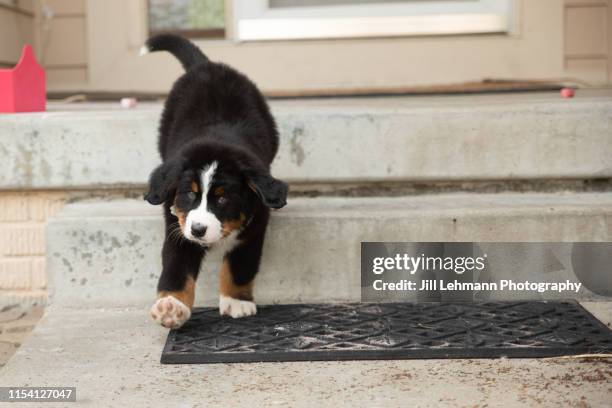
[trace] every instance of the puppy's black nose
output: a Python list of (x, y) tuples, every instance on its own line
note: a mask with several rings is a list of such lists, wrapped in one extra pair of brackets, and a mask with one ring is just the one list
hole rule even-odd
[(200, 238), (205, 235), (207, 228), (205, 225), (197, 223), (193, 223), (191, 229), (192, 235), (196, 237)]

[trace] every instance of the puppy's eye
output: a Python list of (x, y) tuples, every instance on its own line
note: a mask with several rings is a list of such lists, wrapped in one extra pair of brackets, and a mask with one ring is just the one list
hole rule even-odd
[(187, 197), (191, 202), (195, 201), (196, 197), (196, 193), (194, 192), (189, 192), (188, 194), (187, 192)]
[(221, 206), (226, 204), (227, 202), (227, 198), (223, 197), (225, 196), (221, 196), (217, 198), (217, 204)]

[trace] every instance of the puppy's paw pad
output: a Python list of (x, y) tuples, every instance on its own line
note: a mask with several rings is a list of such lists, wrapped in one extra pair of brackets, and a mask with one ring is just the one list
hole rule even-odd
[(158, 299), (155, 304), (151, 308), (150, 313), (153, 320), (159, 324), (167, 328), (177, 328), (181, 326), (189, 319), (191, 312), (187, 306), (173, 296), (167, 296)]
[(254, 315), (257, 313), (257, 308), (255, 302), (241, 300), (221, 295), (220, 296), (219, 305), (219, 309), (220, 315), (227, 315), (233, 318), (239, 318)]

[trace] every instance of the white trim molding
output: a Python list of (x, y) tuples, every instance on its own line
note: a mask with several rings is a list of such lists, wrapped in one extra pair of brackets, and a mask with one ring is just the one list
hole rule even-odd
[(404, 36), (503, 33), (512, 31), (514, 18), (513, 7), (513, 0), (478, 0), (467, 2), (437, 1), (417, 1), (329, 6), (271, 8), (267, 0), (234, 0), (234, 24), (237, 41), (291, 40), (306, 39), (383, 37)]

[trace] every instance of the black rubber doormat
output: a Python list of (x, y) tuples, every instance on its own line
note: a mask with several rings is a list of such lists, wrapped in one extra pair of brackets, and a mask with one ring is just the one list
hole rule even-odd
[(160, 362), (170, 364), (290, 361), (454, 358), (543, 357), (589, 353), (612, 353), (612, 331), (574, 301), (530, 301), (526, 302), (441, 303), (385, 303), (276, 305), (259, 307), (257, 316), (238, 319), (219, 316), (216, 308), (195, 309), (190, 320), (181, 328), (170, 332)]

